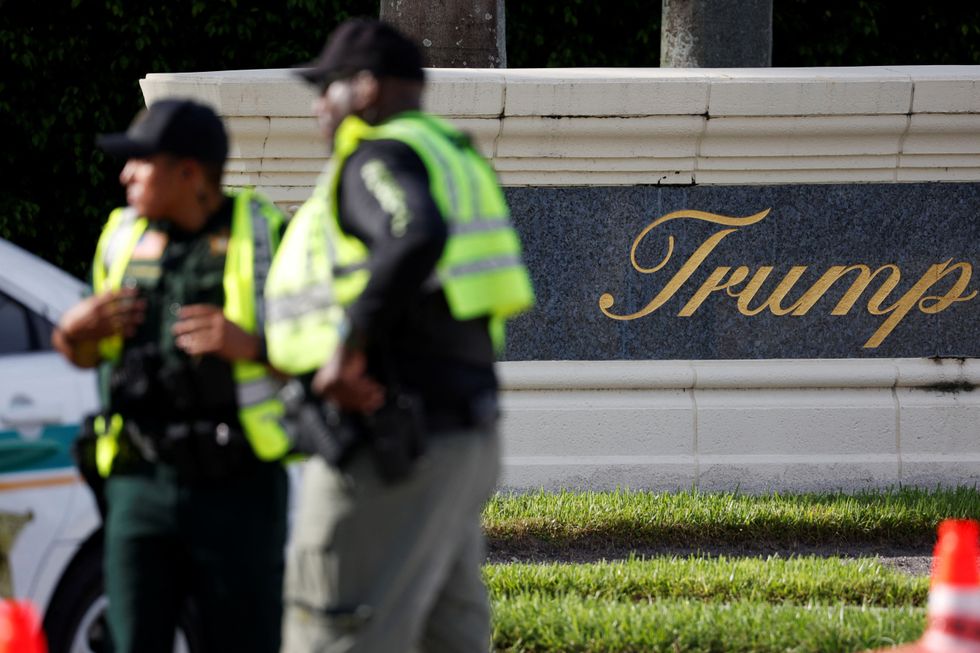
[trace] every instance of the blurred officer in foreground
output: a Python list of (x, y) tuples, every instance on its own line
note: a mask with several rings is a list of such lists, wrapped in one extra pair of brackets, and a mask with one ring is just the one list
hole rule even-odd
[(94, 418), (76, 450), (83, 475), (103, 494), (108, 621), (116, 652), (129, 653), (172, 652), (175, 626), (188, 596), (196, 609), (200, 651), (277, 652), (281, 633), (281, 589), (286, 526), (287, 475), (279, 462), (289, 445), (279, 421), (282, 409), (265, 359), (261, 291), (283, 228), (281, 214), (253, 191), (223, 193), (220, 182), (229, 144), (222, 122), (210, 108), (186, 100), (166, 99), (139, 114), (127, 132), (102, 136), (98, 144), (108, 153), (128, 159), (120, 175), (129, 206), (111, 213), (96, 248), (93, 272), (94, 294), (65, 313), (53, 335), (54, 346), (76, 365), (87, 368), (106, 362), (106, 411)]
[(321, 419), (300, 419), (308, 451), (318, 453), (307, 464), (287, 562), (283, 651), (486, 651), (490, 644), (488, 599), (479, 570), (485, 557), (480, 518), (483, 505), (494, 488), (499, 468), (494, 345), (502, 346), (505, 319), (532, 306), (533, 293), (506, 203), (493, 171), (458, 130), (419, 109), (425, 76), (418, 47), (391, 27), (375, 20), (347, 20), (331, 35), (321, 56), (300, 74), (320, 91), (313, 110), (334, 156), (318, 187), (290, 224), (267, 284), (269, 358), (281, 369), (303, 375), (319, 403)]

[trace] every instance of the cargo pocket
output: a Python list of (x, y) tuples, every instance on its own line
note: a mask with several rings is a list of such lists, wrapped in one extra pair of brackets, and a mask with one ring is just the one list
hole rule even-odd
[(305, 620), (318, 621), (317, 628), (341, 636), (355, 632), (371, 618), (371, 608), (364, 604), (353, 547), (358, 545), (344, 534), (344, 523), (350, 521), (354, 508), (350, 490), (342, 474), (317, 459), (310, 459), (303, 472), (302, 489), (287, 558), (284, 598), (288, 608), (297, 610)]

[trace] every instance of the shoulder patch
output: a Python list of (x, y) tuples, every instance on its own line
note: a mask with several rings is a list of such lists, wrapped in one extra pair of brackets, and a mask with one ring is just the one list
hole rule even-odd
[(132, 253), (131, 260), (157, 260), (162, 257), (168, 241), (168, 236), (163, 232), (151, 229), (147, 229), (140, 237)]
[(209, 236), (209, 249), (212, 256), (226, 255), (229, 244), (230, 234), (229, 230), (224, 229), (218, 233)]
[(390, 217), (390, 230), (393, 236), (398, 238), (404, 235), (411, 217), (408, 209), (404, 191), (397, 183), (386, 166), (379, 160), (371, 160), (364, 164), (361, 170), (361, 177), (367, 189), (376, 199), (381, 207)]

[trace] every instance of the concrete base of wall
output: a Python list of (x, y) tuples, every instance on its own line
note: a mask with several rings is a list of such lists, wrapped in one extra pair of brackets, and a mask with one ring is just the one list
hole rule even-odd
[(505, 465), (500, 487), (509, 490), (557, 489), (606, 490), (622, 487), (653, 490), (764, 491), (797, 491), (856, 490), (911, 485), (923, 487), (976, 485), (980, 479), (980, 360), (881, 359), (871, 360), (516, 362), (500, 364), (505, 415), (503, 426)]

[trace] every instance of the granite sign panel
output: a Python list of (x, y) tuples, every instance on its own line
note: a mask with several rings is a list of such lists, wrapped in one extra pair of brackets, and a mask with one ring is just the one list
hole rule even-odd
[(980, 356), (980, 280), (973, 274), (980, 261), (980, 184), (910, 184), (796, 185), (752, 187), (572, 187), (507, 189), (514, 221), (522, 236), (538, 297), (537, 309), (511, 322), (505, 360), (725, 359)]

